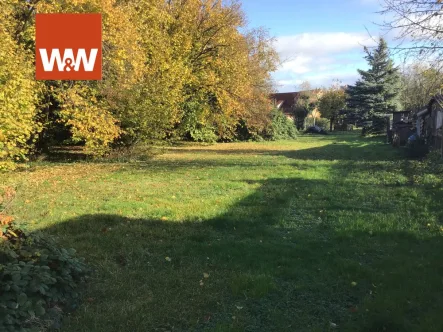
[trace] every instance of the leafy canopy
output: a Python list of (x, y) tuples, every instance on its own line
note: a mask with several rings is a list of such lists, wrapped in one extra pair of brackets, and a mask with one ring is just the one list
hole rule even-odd
[[(257, 132), (265, 130), (271, 121), (271, 108), (268, 97), (272, 91), (271, 72), (277, 69), (278, 57), (273, 45), (273, 39), (263, 29), (249, 30), (239, 3), (214, 0), (163, 1), (159, 0), (73, 0), (69, 1), (33, 0), (29, 1), (5, 0), (0, 9), (0, 18), (2, 22), (0, 53), (0, 161), (25, 158), (36, 142), (40, 149), (56, 144), (61, 146), (67, 142), (81, 144), (92, 154), (104, 154), (114, 143), (133, 144), (140, 141), (173, 137), (200, 140), (231, 140), (240, 121), (247, 123), (249, 128)], [(103, 80), (96, 82), (85, 81), (67, 82), (52, 81), (36, 82), (33, 77), (35, 21), (35, 12), (44, 13), (78, 13), (97, 12), (103, 15)]]

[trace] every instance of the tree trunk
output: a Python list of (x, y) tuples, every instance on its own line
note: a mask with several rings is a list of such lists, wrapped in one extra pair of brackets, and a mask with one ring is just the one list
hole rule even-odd
[(331, 118), (330, 121), (330, 132), (334, 131), (333, 130), (333, 128), (334, 118)]

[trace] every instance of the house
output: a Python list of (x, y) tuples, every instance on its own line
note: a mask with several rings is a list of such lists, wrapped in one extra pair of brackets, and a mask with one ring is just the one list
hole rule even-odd
[(281, 110), (286, 116), (288, 118), (294, 121), (298, 129), (303, 129), (305, 126), (305, 121), (306, 117), (312, 117), (319, 118), (320, 114), (316, 108), (309, 114), (303, 111), (302, 114), (295, 114), (294, 112), (296, 104), (299, 98), (304, 95), (308, 98), (308, 102), (314, 103), (320, 99), (323, 93), (323, 89), (315, 89), (312, 90), (296, 92), (280, 93), (276, 93), (271, 95), (271, 99), (273, 104), (276, 108)]
[(435, 148), (443, 150), (443, 146), (442, 142), (443, 138), (443, 95), (440, 94), (432, 97), (426, 108), (420, 111), (416, 115), (416, 131), (419, 137), (425, 140), (428, 145)]
[(294, 115), (293, 111), (297, 100), (299, 98), (300, 94), (299, 92), (289, 92), (287, 93), (276, 93), (271, 95), (271, 99), (273, 103), (273, 106), (280, 110), (289, 118), (294, 119)]

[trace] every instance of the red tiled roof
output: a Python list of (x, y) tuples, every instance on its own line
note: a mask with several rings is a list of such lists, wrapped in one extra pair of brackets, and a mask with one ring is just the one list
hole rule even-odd
[(283, 102), (283, 103), (280, 108), (291, 108), (295, 103), (295, 102), (299, 95), (299, 92), (291, 92), (287, 93), (276, 93), (271, 95), (271, 99), (277, 101), (277, 105)]

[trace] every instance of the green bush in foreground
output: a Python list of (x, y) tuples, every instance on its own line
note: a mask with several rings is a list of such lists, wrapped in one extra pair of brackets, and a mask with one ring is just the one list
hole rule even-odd
[(274, 109), (271, 114), (272, 118), (270, 128), (267, 132), (266, 138), (270, 140), (293, 139), (297, 137), (298, 132), (293, 121), (289, 119), (279, 110)]
[(87, 275), (87, 269), (82, 259), (76, 258), (74, 249), (68, 249), (59, 248), (53, 241), (38, 234), (26, 234), (9, 223), (2, 223), (0, 250), (0, 331), (39, 331), (49, 328), (57, 328), (60, 324), (63, 312), (74, 308), (79, 298), (79, 285), (84, 282)]

